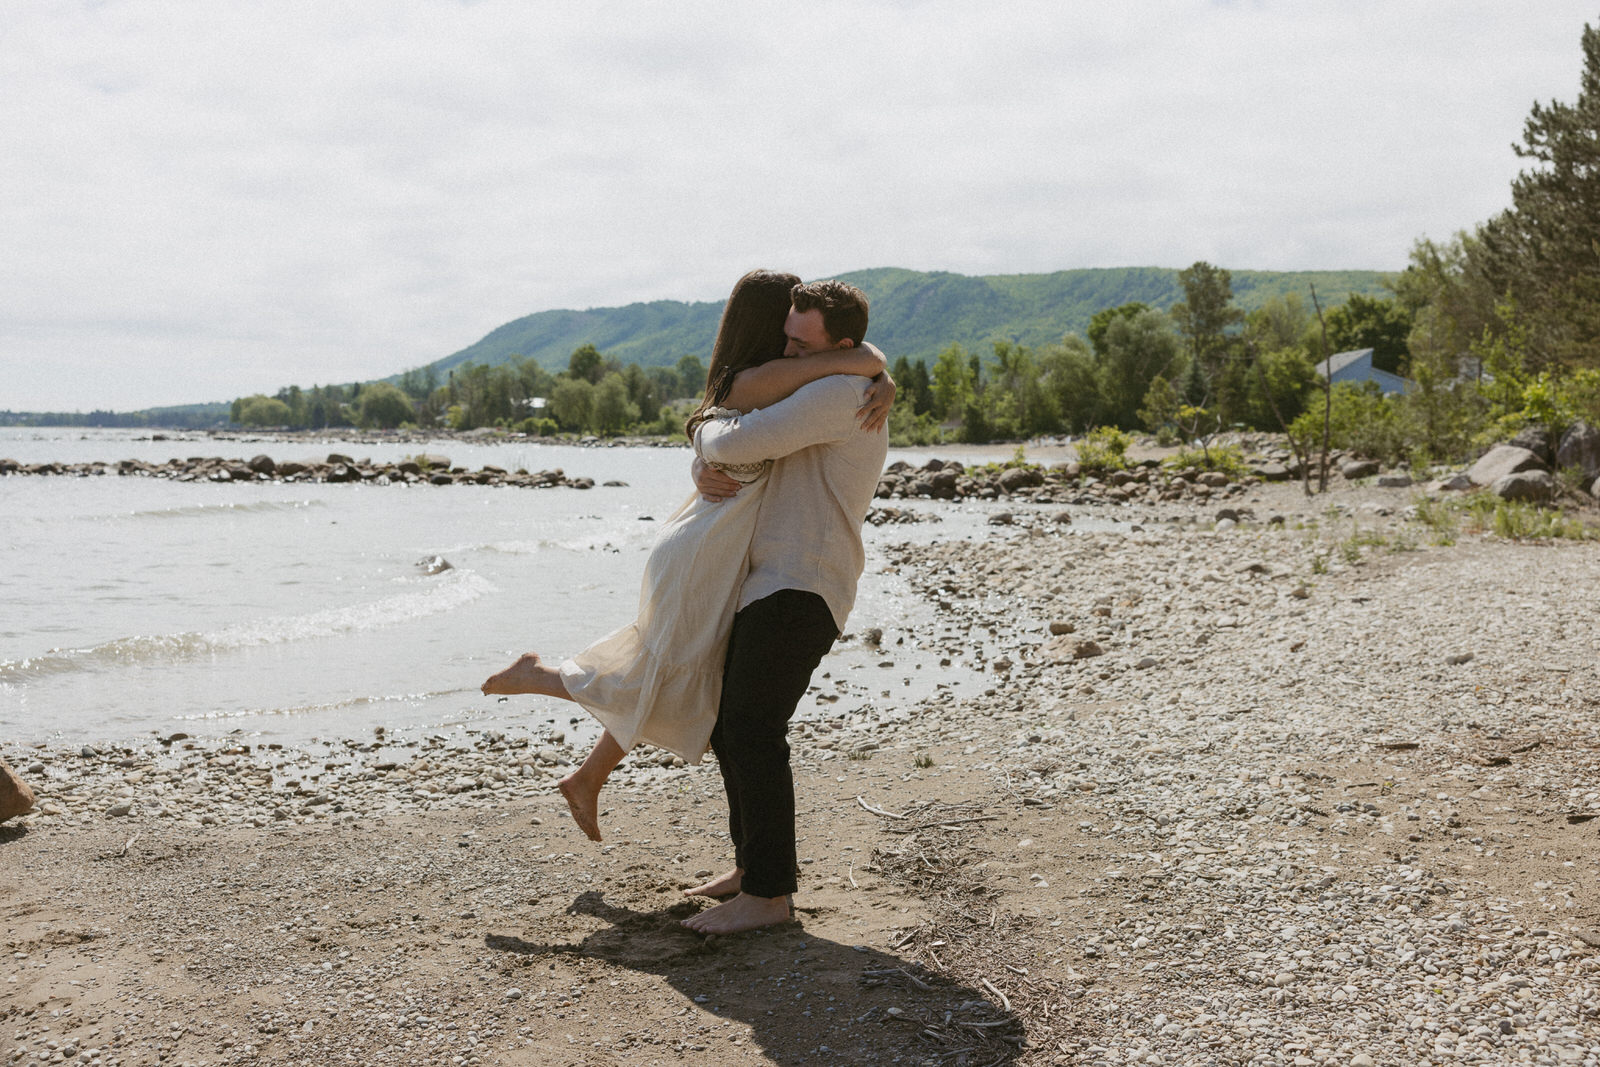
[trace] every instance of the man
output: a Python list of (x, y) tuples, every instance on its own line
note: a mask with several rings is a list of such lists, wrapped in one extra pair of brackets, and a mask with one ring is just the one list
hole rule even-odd
[[(735, 848), (735, 868), (685, 893), (734, 898), (685, 920), (684, 925), (703, 933), (730, 933), (788, 920), (796, 884), (795, 805), (786, 729), (817, 665), (846, 623), (866, 557), (860, 532), (887, 455), (887, 434), (876, 417), (861, 425), (860, 412), (870, 392), (867, 378), (834, 376), (809, 384), (779, 403), (736, 419), (704, 424), (696, 434), (700, 452), (709, 461), (738, 465), (774, 459), (749, 555), (750, 570), (742, 588), (728, 648), (717, 722), (711, 740), (728, 795), (730, 832)], [(860, 290), (835, 280), (795, 286), (786, 326), (786, 357), (860, 345), (867, 327), (868, 301)], [(723, 500), (737, 492), (738, 484), (697, 461), (694, 476), (703, 496)]]

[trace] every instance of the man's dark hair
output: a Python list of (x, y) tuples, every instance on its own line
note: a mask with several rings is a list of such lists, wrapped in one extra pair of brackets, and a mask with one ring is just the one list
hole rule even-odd
[(793, 309), (801, 313), (817, 309), (822, 313), (823, 325), (829, 339), (835, 343), (848, 338), (856, 345), (860, 345), (864, 338), (868, 324), (869, 302), (864, 292), (854, 286), (835, 280), (824, 280), (794, 286), (790, 294)]

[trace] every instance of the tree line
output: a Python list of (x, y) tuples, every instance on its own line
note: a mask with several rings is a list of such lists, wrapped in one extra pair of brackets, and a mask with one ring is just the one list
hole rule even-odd
[(230, 414), (233, 423), (252, 426), (318, 429), (349, 426), (389, 429), (408, 426), (462, 430), (492, 427), (540, 435), (567, 433), (604, 435), (681, 433), (683, 419), (704, 390), (707, 368), (698, 355), (683, 355), (673, 367), (648, 367), (607, 358), (589, 343), (575, 349), (564, 372), (553, 373), (527, 357), (492, 366), (468, 362), (441, 375), (431, 366), (408, 370), (393, 381), (280, 389), (274, 396), (256, 395), (235, 400)]

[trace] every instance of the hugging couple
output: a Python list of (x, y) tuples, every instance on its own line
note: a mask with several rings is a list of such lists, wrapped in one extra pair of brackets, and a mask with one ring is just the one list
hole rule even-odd
[(708, 747), (715, 752), (727, 795), (735, 867), (685, 894), (728, 899), (683, 921), (705, 934), (749, 930), (789, 919), (796, 885), (795, 801), (786, 730), (816, 666), (845, 626), (865, 559), (861, 532), (887, 453), (886, 421), (896, 391), (881, 352), (865, 341), (869, 302), (859, 289), (834, 280), (803, 284), (792, 274), (757, 270), (739, 279), (722, 312), (703, 398), (685, 426), (696, 455), (691, 469), (697, 492), (664, 526), (646, 564), (638, 618), (553, 668), (530, 652), (483, 684), (485, 694), (536, 694), (578, 702), (606, 728), (583, 764), (559, 784), (575, 821), (588, 837), (599, 842), (598, 796), (609, 774), (635, 744), (648, 741), (697, 764)]

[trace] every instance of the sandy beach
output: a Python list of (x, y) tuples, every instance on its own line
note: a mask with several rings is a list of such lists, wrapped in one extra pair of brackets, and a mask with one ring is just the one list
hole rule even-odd
[[(703, 905), (680, 891), (730, 861), (719, 775), (643, 749), (628, 757), (602, 798), (603, 845), (589, 842), (571, 824), (554, 783), (581, 754), (559, 728), (443, 732), (394, 746), (378, 735), (297, 749), (178, 737), (109, 749), (5, 746), (0, 754), (39, 794), (39, 812), (0, 826), (0, 919), (10, 963), (0, 981), (0, 1064), (917, 1064), (1600, 1064), (1600, 640), (1594, 625), (1600, 542), (1513, 543), (1464, 529), (1446, 546), (1407, 514), (1416, 492), (1337, 482), (1330, 494), (1307, 500), (1295, 484), (1255, 485), (1226, 494), (1240, 521), (1216, 526), (1219, 499), (1097, 505), (1133, 532), (1076, 533), (1058, 504), (1020, 500), (988, 539), (896, 546), (868, 566), (896, 568), (937, 609), (929, 623), (855, 617), (847, 642), (904, 671), (966, 668), (970, 682), (909, 701), (885, 693), (871, 719), (821, 719), (793, 731), (802, 867), (796, 922), (741, 936), (702, 938), (677, 924)], [(851, 680), (824, 665), (806, 702), (824, 709)]]

